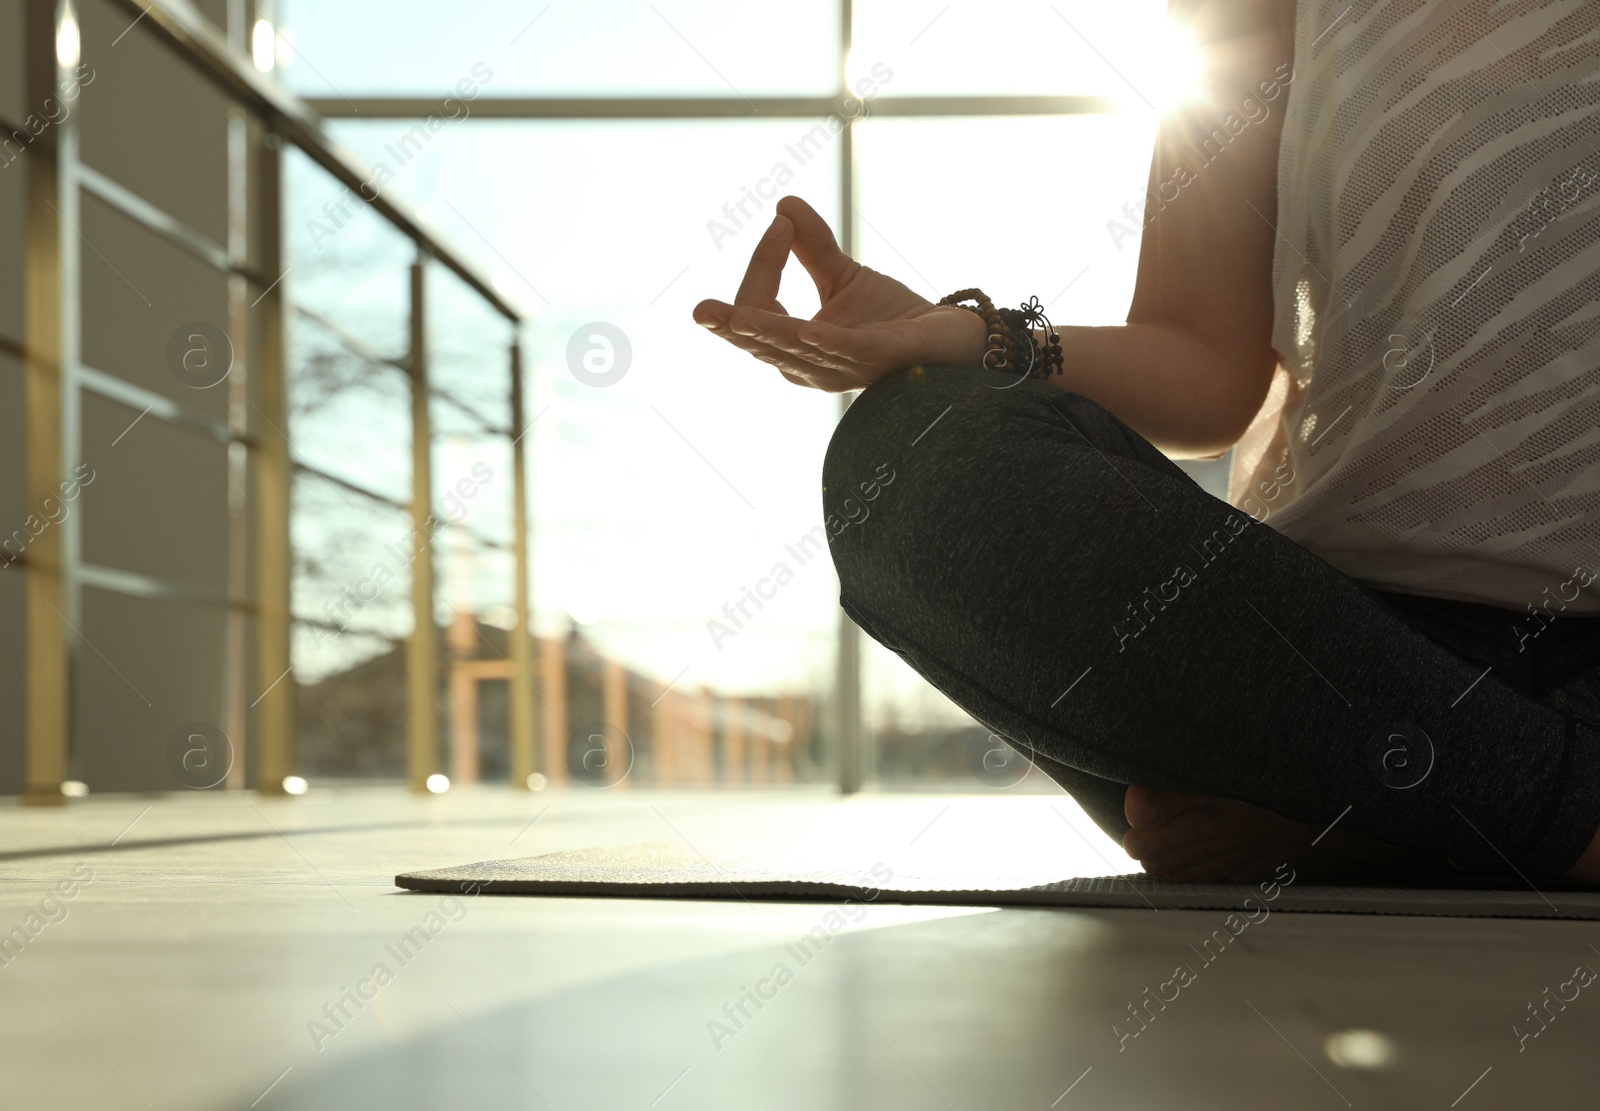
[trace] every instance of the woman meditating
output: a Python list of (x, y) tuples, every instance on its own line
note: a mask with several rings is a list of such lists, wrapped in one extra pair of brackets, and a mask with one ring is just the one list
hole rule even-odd
[[(1206, 94), (1163, 118), (1153, 159), (1137, 283), (1126, 326), (1052, 328), (1037, 312), (997, 308), (976, 288), (934, 303), (844, 255), (821, 217), (797, 197), (782, 199), (733, 303), (702, 301), (694, 319), (803, 387), (861, 392), (836, 428), (823, 471), (825, 515), (855, 517), (864, 491), (876, 491), (870, 518), (831, 541), (846, 613), (1048, 774), (1154, 875), (1197, 882), (1260, 879), (1285, 858), (1353, 876), (1392, 867), (1600, 881), (1600, 86), (1600, 5), (1584, 0), (1187, 0), (1171, 5), (1207, 52)], [(811, 321), (789, 316), (774, 298), (791, 251), (815, 281), (823, 306)], [(1206, 494), (1169, 457), (1213, 458), (1233, 447), (1229, 503)]]

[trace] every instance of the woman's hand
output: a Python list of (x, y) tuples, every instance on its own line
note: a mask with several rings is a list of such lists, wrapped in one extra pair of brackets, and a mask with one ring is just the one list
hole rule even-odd
[[(934, 305), (892, 278), (859, 264), (840, 249), (828, 225), (803, 199), (789, 195), (777, 202), (778, 215), (757, 245), (733, 305), (708, 299), (694, 307), (694, 319), (732, 344), (773, 365), (791, 382), (832, 392), (859, 389), (896, 368), (922, 364), (980, 365), (987, 345), (986, 325), (977, 314), (960, 307)], [(791, 250), (814, 280), (822, 305), (810, 321), (789, 316), (776, 298), (784, 265)]]

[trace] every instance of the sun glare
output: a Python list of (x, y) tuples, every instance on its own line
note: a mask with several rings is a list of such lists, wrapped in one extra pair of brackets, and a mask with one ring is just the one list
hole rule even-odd
[(79, 26), (74, 9), (69, 5), (64, 8), (57, 28), (56, 41), (57, 61), (62, 69), (71, 69), (76, 67), (80, 59), (81, 40)]
[(1141, 86), (1153, 100), (1158, 111), (1168, 111), (1200, 96), (1203, 90), (1203, 57), (1201, 49), (1188, 29), (1167, 18), (1159, 24), (1149, 50), (1145, 82)]
[(253, 26), (251, 40), (251, 52), (254, 65), (260, 72), (269, 73), (274, 69), (276, 58), (276, 32), (271, 22), (265, 19), (258, 19)]

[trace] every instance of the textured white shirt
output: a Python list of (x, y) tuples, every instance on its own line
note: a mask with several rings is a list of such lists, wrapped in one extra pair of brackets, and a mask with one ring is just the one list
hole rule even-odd
[(1266, 405), (1234, 453), (1229, 500), (1358, 580), (1385, 589), (1548, 612), (1600, 613), (1600, 0), (1299, 0), (1294, 63), (1279, 159), (1274, 342), (1281, 364)]

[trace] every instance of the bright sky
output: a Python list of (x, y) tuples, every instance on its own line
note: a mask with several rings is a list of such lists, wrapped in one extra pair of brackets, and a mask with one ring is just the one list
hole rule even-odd
[[(797, 388), (691, 323), (690, 307), (706, 295), (730, 299), (769, 210), (719, 243), (707, 225), (781, 162), (795, 173), (788, 186), (839, 226), (837, 141), (802, 166), (791, 151), (812, 121), (518, 122), (456, 119), (397, 158), (411, 121), (336, 122), (333, 133), (370, 164), (387, 163), (395, 177), (386, 188), (416, 204), (528, 312), (532, 476), (537, 624), (561, 629), (571, 614), (604, 647), (643, 672), (731, 691), (827, 688), (831, 676), (837, 585), (825, 559), (799, 567), (784, 547), (820, 522), (820, 462), (837, 415), (836, 398)], [(1127, 312), (1138, 236), (1115, 241), (1106, 226), (1141, 201), (1156, 117), (1143, 99), (1158, 99), (1163, 73), (1147, 48), (1165, 3), (997, 2), (976, 5), (858, 0), (852, 73), (879, 73), (882, 94), (1091, 93), (1123, 97), (1129, 109), (1113, 115), (1034, 119), (870, 120), (859, 126), (858, 257), (931, 298), (975, 284), (1004, 304), (1039, 295), (1056, 323), (1118, 323)], [(594, 0), (581, 4), (291, 3), (282, 13), (295, 49), (280, 74), (305, 96), (441, 95), (465, 78), (484, 95), (733, 95), (821, 93), (832, 88), (833, 1)], [(329, 238), (306, 223), (333, 194), (306, 166), (293, 175), (297, 299), (359, 321), (364, 337), (387, 351), (404, 349), (405, 245), (364, 212)], [(363, 395), (360, 413), (330, 409), (296, 431), (305, 456), (332, 470), (403, 492), (409, 473), (402, 392)], [(948, 705), (889, 654), (872, 646), (865, 676), (873, 716), (942, 717)], [(568, 366), (568, 345), (596, 322), (618, 328), (632, 349), (629, 370), (611, 386), (585, 384)], [(796, 576), (739, 636), (714, 646), (706, 623), (781, 560)], [(811, 315), (818, 299), (794, 262), (780, 296), (792, 313)], [(985, 151), (1028, 152), (1036, 169), (1019, 176), (995, 168)], [(495, 483), (474, 501), (469, 522), (499, 529)], [(487, 326), (464, 317), (449, 326), (464, 352)]]

